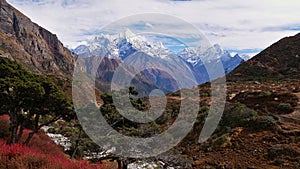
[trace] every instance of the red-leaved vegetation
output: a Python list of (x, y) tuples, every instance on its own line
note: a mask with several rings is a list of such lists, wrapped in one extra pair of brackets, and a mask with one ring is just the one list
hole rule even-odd
[(10, 169), (100, 169), (105, 168), (97, 164), (90, 164), (89, 162), (85, 161), (71, 161), (69, 158), (56, 156), (50, 154), (46, 154), (33, 150), (28, 147), (25, 147), (18, 144), (10, 145), (6, 145), (5, 141), (4, 140), (0, 140), (0, 168), (3, 169), (5, 168)]
[[(103, 169), (109, 167), (103, 164), (92, 164), (87, 161), (81, 160), (70, 160), (56, 144), (42, 131), (41, 131), (34, 135), (28, 147), (19, 144), (7, 145), (5, 138), (0, 138), (0, 169)], [(7, 125), (9, 122), (9, 118), (5, 115), (0, 116), (0, 133), (2, 133), (9, 129)], [(31, 131), (29, 130), (24, 130), (24, 139)]]

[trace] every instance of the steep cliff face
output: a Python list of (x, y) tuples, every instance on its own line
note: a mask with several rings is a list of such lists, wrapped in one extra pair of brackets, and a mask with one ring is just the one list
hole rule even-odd
[(64, 47), (62, 43), (58, 40), (57, 36), (51, 33), (45, 29), (34, 23), (28, 18), (16, 9), (9, 4), (5, 0), (1, 0), (0, 3), (0, 57), (8, 57), (13, 59), (19, 62), (32, 71), (38, 73), (59, 75), (71, 77), (74, 66), (74, 56), (68, 49)]

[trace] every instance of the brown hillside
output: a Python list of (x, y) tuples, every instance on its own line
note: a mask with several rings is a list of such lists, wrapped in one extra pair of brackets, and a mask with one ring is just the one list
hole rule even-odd
[(245, 80), (256, 80), (268, 78), (269, 79), (281, 79), (285, 78), (298, 79), (300, 78), (300, 33), (294, 36), (284, 38), (275, 43), (248, 61), (241, 64), (241, 65), (228, 75), (228, 80), (233, 81), (240, 80), (244, 81)]

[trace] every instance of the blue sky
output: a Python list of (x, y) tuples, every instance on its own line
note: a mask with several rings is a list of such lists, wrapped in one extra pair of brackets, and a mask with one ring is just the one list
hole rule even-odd
[[(273, 43), (284, 37), (294, 35), (300, 32), (300, 12), (299, 8), (300, 4), (300, 0), (253, 0), (249, 1), (229, 0), (130, 0), (126, 1), (122, 0), (6, 0), (30, 18), (35, 22), (58, 35), (59, 39), (67, 46), (74, 47), (83, 41), (92, 38), (95, 32), (99, 32), (103, 28), (115, 21), (133, 15), (147, 13), (156, 13), (170, 15), (181, 19), (191, 24), (195, 27), (213, 44), (218, 43), (225, 49), (237, 53), (247, 53), (252, 55), (267, 47)], [(184, 33), (190, 31), (185, 28), (170, 22), (166, 24), (161, 28)], [(130, 25), (135, 29), (142, 29), (142, 26), (150, 26), (160, 25), (165, 21), (158, 19), (150, 23), (141, 24), (138, 23)], [(173, 49), (177, 48), (175, 42)]]

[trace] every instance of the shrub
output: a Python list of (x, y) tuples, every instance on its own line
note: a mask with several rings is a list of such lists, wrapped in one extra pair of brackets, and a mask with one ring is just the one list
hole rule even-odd
[(225, 134), (224, 134), (221, 136), (217, 138), (212, 141), (212, 146), (215, 147), (227, 147), (225, 146), (230, 145), (230, 143), (229, 134), (227, 133)]
[(251, 122), (255, 121), (256, 118), (258, 114), (257, 112), (253, 110), (246, 107), (245, 105), (241, 104), (234, 104), (236, 105), (232, 105), (226, 106), (226, 108), (223, 114), (223, 116), (220, 122), (220, 127), (232, 127), (230, 128), (239, 127), (245, 127), (250, 125), (251, 123)]
[[(57, 146), (51, 139), (51, 138), (46, 135), (43, 131), (39, 131), (38, 133), (33, 136), (32, 140), (29, 145), (30, 148), (39, 152), (47, 154), (52, 155), (59, 157), (63, 157), (66, 155), (63, 153), (63, 149)], [(26, 138), (28, 133), (32, 131), (29, 130), (25, 130), (25, 135), (24, 139)]]
[(156, 123), (159, 124), (164, 124), (168, 122), (172, 119), (172, 111), (168, 109), (166, 110), (165, 110), (163, 114), (158, 118), (156, 119)]
[(270, 129), (275, 125), (275, 121), (276, 121), (273, 116), (262, 116), (258, 117), (256, 121), (252, 124), (255, 124), (252, 126), (259, 129), (263, 129), (265, 130)]
[(105, 169), (104, 165), (94, 164), (90, 164), (89, 162), (85, 161), (72, 161), (69, 159), (65, 157), (60, 157), (53, 155), (45, 154), (17, 144), (10, 145), (6, 145), (4, 140), (0, 140), (0, 168), (26, 169)]
[(268, 97), (272, 96), (272, 92), (266, 91), (268, 92), (262, 92), (257, 96), (262, 97)]
[(205, 106), (201, 108), (199, 112), (197, 117), (197, 121), (196, 122), (200, 124), (204, 124), (209, 111), (209, 107)]
[(277, 108), (280, 112), (285, 113), (290, 113), (292, 111), (292, 107), (290, 103), (280, 103)]

